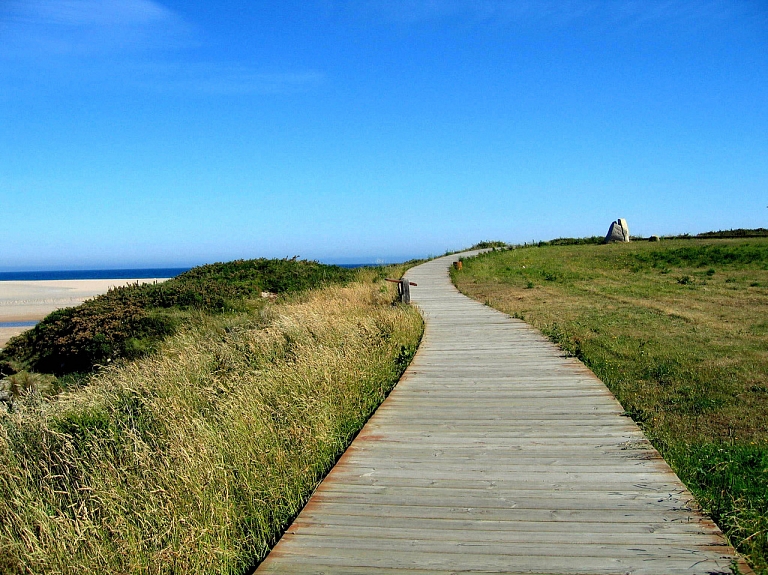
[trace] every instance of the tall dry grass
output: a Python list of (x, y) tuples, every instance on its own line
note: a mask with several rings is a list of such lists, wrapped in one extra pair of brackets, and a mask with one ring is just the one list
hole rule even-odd
[(200, 318), (199, 325), (169, 339), (156, 355), (102, 372), (87, 388), (49, 402), (33, 394), (0, 415), (0, 573), (243, 573), (257, 564), (323, 476), (392, 387), (415, 350), (423, 328), (416, 310), (392, 304), (392, 288), (369, 281), (307, 293), (249, 314)]

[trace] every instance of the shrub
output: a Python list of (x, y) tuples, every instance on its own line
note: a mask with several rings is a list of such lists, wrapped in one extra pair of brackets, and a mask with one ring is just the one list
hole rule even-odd
[(537, 244), (540, 247), (546, 246), (569, 245), (589, 245), (604, 244), (604, 236), (589, 236), (591, 237), (575, 238), (558, 238), (548, 241), (542, 241)]
[(472, 250), (494, 248), (505, 248), (508, 244), (502, 241), (482, 241), (475, 244), (469, 249)]
[(309, 289), (326, 284), (347, 282), (354, 277), (355, 271), (340, 267), (293, 259), (262, 259), (203, 265), (162, 283), (130, 285), (113, 289), (76, 307), (55, 311), (32, 329), (10, 340), (0, 355), (3, 367), (14, 361), (31, 370), (59, 375), (91, 371), (96, 367), (123, 358), (132, 359), (155, 349), (159, 341), (176, 331), (184, 312), (192, 310), (208, 313), (242, 310), (246, 299), (257, 297), (264, 291), (280, 294)]

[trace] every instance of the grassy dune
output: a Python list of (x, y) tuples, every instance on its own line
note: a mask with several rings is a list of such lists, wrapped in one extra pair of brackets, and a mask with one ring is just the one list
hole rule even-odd
[(33, 392), (9, 408), (0, 406), (0, 573), (246, 573), (262, 558), (317, 484), (398, 379), (415, 350), (422, 332), (422, 320), (414, 309), (392, 304), (395, 288), (370, 274), (353, 283), (287, 296), (282, 303), (259, 304), (255, 311), (204, 315), (158, 345), (157, 352), (118, 367), (105, 367), (90, 380), (90, 386), (46, 400)]
[(537, 327), (568, 352), (579, 358), (606, 383), (628, 412), (634, 418), (734, 544), (761, 573), (768, 573), (768, 238), (681, 240), (605, 245), (547, 245), (492, 252), (463, 262), (463, 271), (452, 270), (454, 282), (466, 294)]
[(155, 350), (158, 344), (194, 319), (201, 313), (214, 314), (257, 307), (262, 290), (279, 295), (353, 280), (356, 274), (354, 270), (297, 259), (270, 259), (260, 258), (199, 266), (159, 284), (138, 283), (112, 289), (107, 293), (86, 301), (81, 305), (54, 311), (32, 329), (10, 340), (0, 352), (0, 375), (12, 375), (19, 371), (52, 374), (60, 377), (52, 392), (82, 382), (86, 376), (104, 364), (123, 359), (135, 359)]

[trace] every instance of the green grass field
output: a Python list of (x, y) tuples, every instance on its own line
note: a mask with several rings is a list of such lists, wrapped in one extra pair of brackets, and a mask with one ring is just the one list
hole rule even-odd
[(740, 239), (687, 239), (605, 245), (540, 245), (492, 252), (464, 261), (463, 271), (451, 271), (455, 283), (465, 294), (534, 325), (564, 349), (584, 362), (611, 390), (730, 539), (760, 573), (768, 573), (768, 238)]

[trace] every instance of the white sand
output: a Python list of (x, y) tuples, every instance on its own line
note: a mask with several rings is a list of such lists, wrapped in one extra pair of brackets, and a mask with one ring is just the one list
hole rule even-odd
[(0, 349), (4, 346), (7, 341), (19, 334), (30, 328), (26, 327), (0, 327)]
[[(122, 286), (137, 282), (141, 283), (162, 282), (169, 278), (151, 278), (149, 279), (116, 279), (70, 280), (10, 281), (0, 281), (0, 322), (38, 321), (57, 309), (78, 305), (87, 299), (107, 292), (110, 287)], [(0, 327), (0, 348), (10, 339), (29, 328), (21, 327)]]

